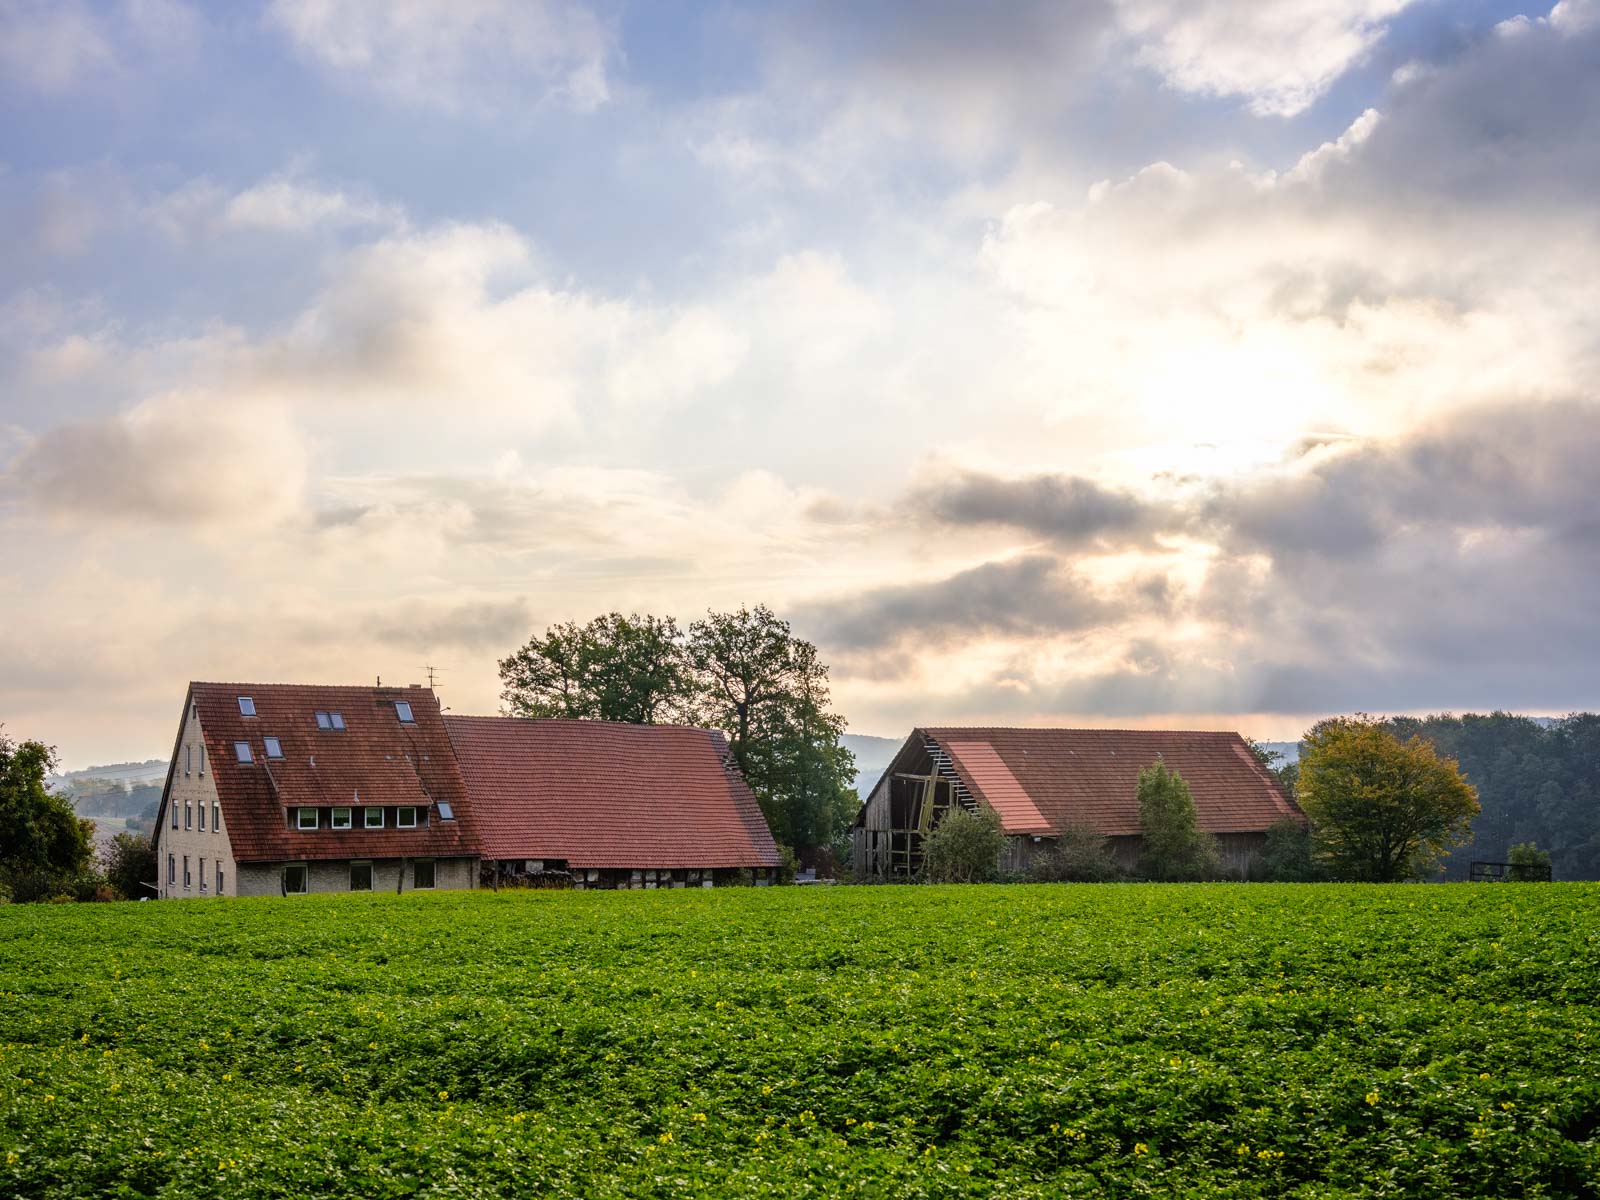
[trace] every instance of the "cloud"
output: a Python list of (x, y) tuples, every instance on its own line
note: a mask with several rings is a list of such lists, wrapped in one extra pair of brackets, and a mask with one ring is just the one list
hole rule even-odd
[(533, 622), (526, 601), (519, 597), (511, 600), (484, 600), (450, 604), (423, 602), (397, 605), (369, 616), (363, 623), (366, 634), (386, 645), (423, 652), (445, 648), (497, 654), (506, 652), (529, 634)]
[(170, 58), (191, 50), (199, 31), (199, 19), (191, 8), (177, 0), (124, 0), (118, 5), (91, 6), (79, 0), (0, 0), (0, 77), (41, 93), (54, 95), (119, 75), (139, 56)]
[(1047, 538), (1063, 546), (1132, 541), (1149, 531), (1157, 515), (1150, 504), (1128, 491), (1108, 488), (1083, 477), (1039, 474), (1021, 478), (1004, 478), (973, 471), (961, 471), (951, 480), (927, 484), (915, 490), (906, 502), (908, 511), (951, 526), (1006, 526)]
[(410, 0), (272, 0), (266, 20), (287, 35), (299, 53), (327, 70), (336, 80), (357, 82), (410, 105), (456, 111), (466, 109), (505, 110), (528, 102), (556, 101), (582, 113), (594, 110), (610, 98), (608, 69), (615, 52), (613, 31), (590, 8), (570, 0), (455, 0), (447, 5)]
[(871, 650), (914, 641), (940, 646), (987, 636), (1030, 637), (1086, 628), (1106, 618), (1110, 610), (1091, 588), (1052, 556), (1030, 555), (1006, 561), (985, 563), (942, 579), (889, 585), (801, 608), (795, 623), (813, 633), (829, 649), (852, 651)]
[(1268, 4), (1245, 0), (1121, 0), (1117, 12), (1122, 27), (1138, 41), (1137, 59), (1157, 70), (1170, 86), (1199, 95), (1245, 98), (1251, 111), (1261, 116), (1291, 116), (1307, 108), (1347, 71), (1364, 59), (1383, 35), (1390, 19), (1415, 0), (1297, 0)]
[(300, 433), (281, 409), (250, 405), (230, 405), (205, 395), (175, 394), (151, 399), (117, 415), (58, 425), (38, 437), (14, 459), (0, 480), (44, 512), (102, 523), (230, 523), (252, 528), (276, 522), (298, 511), (307, 480), (308, 458)]

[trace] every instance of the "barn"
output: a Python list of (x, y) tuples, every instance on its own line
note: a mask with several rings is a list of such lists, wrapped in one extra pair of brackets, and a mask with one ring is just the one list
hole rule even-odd
[(722, 733), (695, 727), (570, 720), (446, 715), (444, 719), (478, 820), (485, 883), (492, 886), (550, 877), (588, 888), (642, 888), (705, 887), (746, 880), (762, 885), (777, 881), (781, 857), (753, 793), (733, 763)]
[(953, 807), (997, 812), (1008, 840), (1003, 869), (1021, 872), (1067, 828), (1088, 827), (1107, 838), (1113, 854), (1128, 869), (1136, 865), (1142, 845), (1136, 782), (1139, 772), (1159, 759), (1189, 782), (1201, 828), (1215, 836), (1225, 868), (1242, 873), (1264, 845), (1267, 830), (1280, 820), (1305, 818), (1237, 732), (951, 727), (918, 728), (908, 737), (862, 805), (852, 830), (854, 875), (862, 881), (914, 878), (922, 869), (923, 839)]

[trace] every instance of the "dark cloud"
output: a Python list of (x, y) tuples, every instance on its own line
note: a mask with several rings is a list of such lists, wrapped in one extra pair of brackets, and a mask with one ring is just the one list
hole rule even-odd
[(1065, 475), (1038, 475), (1017, 479), (1006, 479), (976, 472), (964, 472), (951, 482), (929, 485), (910, 496), (907, 507), (913, 512), (951, 526), (1004, 525), (1043, 537), (1062, 545), (1080, 545), (1092, 542), (1123, 542), (1143, 536), (1162, 516), (1155, 507), (1128, 492), (1105, 488), (1085, 478)]
[(796, 625), (812, 633), (825, 648), (851, 651), (872, 650), (914, 639), (934, 645), (984, 636), (1045, 636), (1087, 628), (1109, 619), (1110, 607), (1064, 564), (1050, 555), (1032, 555), (1001, 562), (987, 563), (934, 582), (893, 585), (805, 608), (797, 614)]

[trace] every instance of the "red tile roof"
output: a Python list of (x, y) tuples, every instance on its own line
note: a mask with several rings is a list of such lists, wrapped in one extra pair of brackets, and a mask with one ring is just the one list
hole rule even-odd
[(1028, 833), (1055, 832), (1073, 824), (1088, 825), (1107, 837), (1141, 833), (1136, 793), (1138, 772), (1160, 758), (1190, 785), (1201, 829), (1214, 833), (1260, 832), (1286, 817), (1303, 820), (1303, 814), (1285, 795), (1276, 779), (1254, 758), (1242, 738), (1235, 732), (941, 727), (918, 730), (911, 737), (920, 746), (925, 734), (949, 752), (953, 768), (970, 790), (999, 812), (1007, 832)]
[[(191, 683), (190, 702), (196, 707), (233, 854), (241, 862), (365, 858), (476, 856), (479, 852), (473, 811), (436, 697), (429, 688)], [(444, 800), (451, 805), (455, 820), (443, 821), (435, 807), (416, 829), (397, 829), (388, 813), (384, 829), (362, 829), (362, 813), (355, 811), (351, 830), (333, 830), (299, 831), (290, 827), (289, 809), (302, 806), (427, 806)], [(345, 729), (319, 729), (317, 711), (340, 712)], [(250, 743), (253, 763), (238, 763), (233, 745), (240, 740)], [(263, 738), (278, 737), (284, 757), (267, 759)], [(395, 701), (409, 702), (415, 721), (406, 725), (398, 719)], [(256, 716), (241, 715), (238, 697), (252, 698)]]
[(485, 858), (565, 860), (571, 867), (648, 869), (777, 866), (779, 853), (753, 794), (736, 768), (724, 764), (728, 746), (719, 732), (679, 726), (642, 726), (608, 722), (450, 715), (444, 718), (479, 816)]

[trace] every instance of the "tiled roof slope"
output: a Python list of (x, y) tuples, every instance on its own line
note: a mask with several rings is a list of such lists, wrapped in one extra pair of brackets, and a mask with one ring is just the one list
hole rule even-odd
[(715, 731), (678, 726), (643, 726), (609, 722), (450, 715), (445, 719), (480, 820), (484, 857), (491, 859), (556, 859), (575, 867), (647, 869), (776, 866), (781, 859), (752, 792), (736, 769), (723, 765), (728, 746)]
[[(269, 684), (191, 683), (190, 700), (196, 706), (234, 857), (241, 862), (365, 858), (477, 856), (478, 850), (472, 809), (436, 697), (430, 689)], [(358, 811), (352, 829), (303, 831), (290, 828), (287, 809), (300, 806), (426, 805), (449, 801), (456, 819), (443, 822), (434, 809), (426, 827), (363, 829)], [(346, 724), (343, 730), (318, 729), (317, 711), (338, 711)], [(263, 742), (267, 735), (281, 739), (284, 758), (267, 760)], [(415, 725), (401, 724), (394, 707), (397, 699), (410, 703)], [(247, 764), (236, 761), (234, 742), (249, 741), (254, 761)], [(242, 695), (252, 698), (257, 716), (243, 717), (237, 702)]]
[(1189, 784), (1196, 806), (1199, 827), (1211, 833), (1261, 832), (1285, 817), (1304, 819), (1298, 808), (1287, 799), (1275, 778), (1259, 764), (1237, 732), (1065, 729), (943, 728), (922, 729), (951, 755), (953, 767), (974, 794), (989, 799), (989, 791), (999, 785), (994, 807), (1009, 833), (1040, 833), (1037, 823), (1006, 786), (1007, 775), (1021, 786), (1053, 834), (1072, 824), (1088, 825), (1107, 837), (1140, 834), (1139, 810), (1136, 794), (1138, 772), (1160, 758)]

